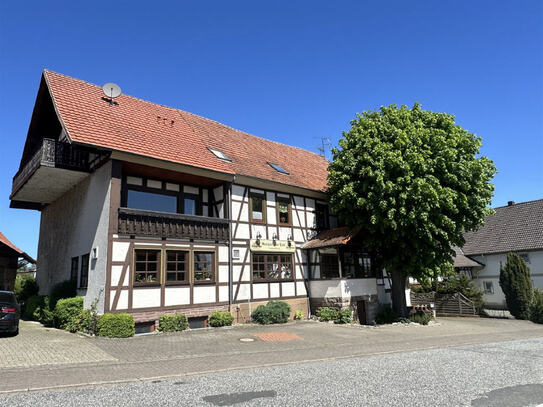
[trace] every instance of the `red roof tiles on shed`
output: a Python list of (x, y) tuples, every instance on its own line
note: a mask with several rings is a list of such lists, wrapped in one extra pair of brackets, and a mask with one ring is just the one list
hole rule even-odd
[[(70, 138), (75, 142), (121, 151), (225, 173), (238, 174), (313, 190), (325, 191), (327, 187), (327, 173), (328, 161), (319, 155), (299, 148), (285, 145), (251, 135), (206, 118), (176, 109), (152, 103), (123, 94), (114, 100), (119, 104), (113, 106), (102, 99), (103, 95), (101, 87), (71, 77), (45, 70), (44, 75), (61, 121), (66, 129)], [(215, 148), (227, 154), (233, 161), (229, 162), (218, 159), (205, 147)], [(273, 169), (267, 162), (278, 164), (288, 171), (289, 175), (282, 174)]]
[(28, 261), (35, 264), (35, 260), (27, 254), (17, 247), (10, 241), (0, 232), (0, 244), (3, 244), (13, 250), (22, 257), (26, 259)]

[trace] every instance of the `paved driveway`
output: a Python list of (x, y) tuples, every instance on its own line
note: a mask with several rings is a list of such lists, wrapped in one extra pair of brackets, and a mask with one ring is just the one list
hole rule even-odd
[(0, 392), (136, 380), (229, 371), (249, 368), (341, 359), (432, 349), (440, 349), (459, 346), (531, 338), (543, 337), (543, 326), (525, 321), (469, 318), (438, 319), (438, 324), (427, 327), (401, 324), (381, 327), (343, 326), (313, 322), (304, 322), (270, 326), (242, 326), (231, 328), (142, 336), (125, 339), (91, 338), (45, 328), (33, 323), (22, 322), (20, 336), (0, 339), (1, 348), (10, 352), (0, 352)]

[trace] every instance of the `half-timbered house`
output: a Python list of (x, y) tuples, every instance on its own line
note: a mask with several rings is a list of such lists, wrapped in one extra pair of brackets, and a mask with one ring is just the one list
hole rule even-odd
[(184, 312), (193, 326), (204, 324), (208, 315), (215, 310), (231, 311), (239, 322), (249, 319), (252, 309), (272, 299), (280, 299), (289, 303), (293, 311), (309, 312), (310, 298), (315, 298), (314, 305), (332, 303), (355, 306), (362, 301), (374, 302), (377, 294), (376, 282), (368, 253), (345, 242), (323, 243), (322, 233), (341, 233), (326, 204), (327, 161), (320, 155), (253, 136), (208, 119), (184, 111), (147, 102), (124, 94), (112, 100), (104, 96), (100, 87), (46, 70), (42, 76), (19, 169), (13, 180), (11, 207), (42, 211), (38, 252), (39, 286), (46, 293), (56, 283), (68, 279), (75, 280), (87, 307), (97, 299), (99, 312), (130, 312), (138, 322), (153, 324), (162, 313)]

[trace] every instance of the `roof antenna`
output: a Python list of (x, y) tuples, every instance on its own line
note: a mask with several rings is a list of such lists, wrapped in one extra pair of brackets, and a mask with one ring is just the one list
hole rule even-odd
[(105, 94), (106, 98), (101, 99), (105, 100), (111, 104), (109, 105), (115, 105), (119, 104), (112, 100), (117, 97), (121, 94), (121, 89), (117, 84), (113, 83), (106, 83), (102, 88), (104, 94)]
[(325, 137), (320, 137), (321, 141), (321, 146), (318, 146), (316, 147), (320, 154), (321, 155), (326, 159), (326, 150), (330, 148), (331, 146), (331, 141), (329, 138)]

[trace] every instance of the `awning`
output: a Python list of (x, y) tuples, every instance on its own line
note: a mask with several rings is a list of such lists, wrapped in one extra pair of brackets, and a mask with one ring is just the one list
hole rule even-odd
[(482, 264), (464, 255), (462, 249), (459, 248), (455, 246), (454, 249), (455, 250), (454, 265), (455, 268), (474, 267), (481, 267), (485, 265), (483, 264)]
[(339, 246), (348, 244), (360, 231), (360, 229), (352, 229), (348, 227), (341, 227), (338, 228), (327, 230), (320, 233), (312, 239), (304, 243), (301, 247), (303, 249), (312, 249), (335, 246)]

